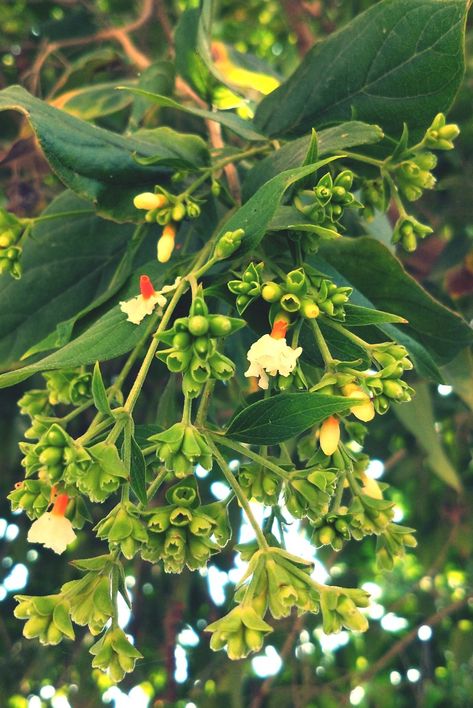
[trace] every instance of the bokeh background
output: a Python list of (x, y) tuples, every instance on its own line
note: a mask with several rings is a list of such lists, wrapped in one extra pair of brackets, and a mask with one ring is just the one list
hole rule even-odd
[[(367, 442), (371, 476), (393, 485), (397, 521), (416, 527), (419, 546), (388, 575), (376, 572), (373, 541), (349, 545), (338, 554), (324, 549), (316, 555), (322, 580), (329, 573), (342, 584), (365, 587), (373, 596), (370, 631), (364, 635), (323, 636), (317, 616), (293, 617), (278, 622), (264, 652), (245, 661), (230, 663), (224, 653), (213, 654), (201, 630), (231, 602), (233, 585), (241, 573), (231, 553), (218, 555), (205, 572), (170, 577), (138, 559), (127, 567), (127, 583), (135, 601), (133, 615), (122, 607), (122, 624), (136, 639), (145, 658), (120, 687), (112, 687), (104, 675), (90, 670), (90, 636), (82, 632), (77, 643), (45, 648), (21, 638), (22, 623), (13, 618), (14, 593), (44, 594), (53, 591), (74, 574), (65, 559), (26, 544), (27, 518), (11, 513), (6, 496), (20, 476), (18, 443), (28, 423), (19, 414), (16, 401), (31, 383), (0, 392), (0, 706), (7, 708), (92, 708), (104, 704), (137, 708), (176, 706), (189, 708), (330, 707), (350, 705), (390, 708), (404, 706), (473, 706), (472, 495), (473, 363), (466, 354), (447, 367), (443, 386), (417, 381), (418, 396), (398, 416), (377, 417)], [(113, 130), (122, 131), (130, 119), (128, 97), (113, 91), (113, 86), (138, 77), (146, 63), (170, 58), (170, 34), (181, 11), (198, 3), (115, 0), (7, 0), (0, 4), (0, 88), (16, 83), (76, 115)], [(473, 31), (468, 29), (466, 78), (450, 114), (450, 122), (459, 122), (462, 132), (453, 152), (440, 155), (438, 190), (421, 201), (418, 214), (436, 230), (403, 264), (430, 293), (471, 321), (473, 309)], [(228, 52), (229, 71), (245, 52), (252, 67), (264, 65), (277, 76), (287, 76), (314, 41), (323, 38), (374, 3), (370, 0), (246, 0), (220, 0), (213, 32), (217, 48)], [(13, 113), (0, 116), (0, 204), (23, 216), (37, 215), (60, 189), (25, 126)], [(289, 536), (294, 549), (311, 554), (302, 530), (294, 523)], [(202, 473), (202, 481), (216, 498), (226, 495), (225, 487)], [(101, 552), (88, 537), (81, 540), (81, 556)], [(243, 541), (252, 535), (244, 523), (239, 532)]]

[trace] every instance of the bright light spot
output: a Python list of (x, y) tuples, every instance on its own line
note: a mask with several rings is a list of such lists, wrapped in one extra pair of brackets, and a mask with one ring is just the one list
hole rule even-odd
[(306, 630), (302, 630), (300, 633), (299, 638), (301, 643), (309, 642), (310, 640), (310, 635), (308, 631)]
[(257, 676), (264, 678), (277, 674), (282, 666), (282, 661), (278, 653), (274, 647), (269, 644), (265, 649), (265, 654), (252, 658), (252, 667)]
[(119, 593), (117, 597), (118, 615), (118, 622), (119, 626), (123, 629), (127, 626), (131, 616), (131, 612), (121, 594)]
[(400, 631), (408, 626), (408, 623), (406, 619), (398, 616), (391, 612), (387, 614), (382, 618), (381, 623), (382, 628), (387, 631), (394, 632)]
[(391, 671), (390, 674), (390, 681), (392, 685), (396, 686), (400, 684), (402, 679), (402, 678), (401, 674), (397, 671)]
[(351, 440), (346, 443), (346, 447), (355, 453), (362, 452), (360, 451), (364, 448), (359, 443), (353, 440)]
[(51, 703), (52, 708), (71, 708), (71, 705), (68, 700), (65, 696), (61, 695), (62, 696), (56, 696), (52, 698)]
[(181, 646), (177, 645), (174, 653), (175, 657), (176, 667), (174, 675), (175, 681), (178, 683), (183, 683), (187, 680), (188, 676), (188, 663), (186, 653), (184, 649)]
[(135, 586), (136, 582), (135, 578), (132, 576), (129, 575), (125, 577), (125, 584), (128, 589), (132, 588)]
[(367, 613), (370, 618), (374, 620), (379, 620), (384, 616), (385, 612), (385, 608), (380, 604), (372, 602), (367, 609)]
[(233, 459), (235, 460), (231, 460), (228, 464), (229, 467), (232, 472), (236, 472), (238, 469), (240, 465), (240, 461), (237, 459)]
[(222, 482), (213, 482), (210, 488), (212, 493), (216, 498), (218, 500), (222, 500), (226, 498), (229, 494), (230, 490), (228, 486)]
[(194, 647), (197, 646), (200, 640), (199, 637), (192, 627), (187, 626), (180, 632), (177, 639), (180, 644), (184, 646)]
[(4, 587), (7, 591), (14, 591), (23, 589), (26, 585), (28, 580), (28, 570), (26, 566), (22, 564), (16, 564), (10, 573), (5, 579), (3, 583)]
[(195, 468), (195, 473), (198, 478), (206, 478), (209, 473), (209, 471), (205, 469), (202, 465), (198, 464), (197, 464)]
[(4, 535), (7, 541), (11, 541), (15, 540), (18, 535), (19, 531), (19, 527), (15, 524), (9, 524)]
[(130, 708), (148, 708), (150, 702), (150, 698), (142, 687), (138, 685), (131, 689), (128, 695), (128, 701), (127, 705)]
[(44, 685), (40, 690), (40, 697), (46, 700), (50, 699), (55, 695), (56, 691), (53, 685)]
[(42, 704), (41, 699), (37, 696), (30, 696), (28, 699), (28, 708), (42, 708)]
[(370, 594), (371, 600), (378, 600), (382, 597), (383, 591), (381, 587), (377, 583), (371, 582), (366, 582), (362, 584), (361, 588)]
[(438, 393), (442, 396), (447, 396), (451, 394), (453, 390), (452, 386), (441, 384), (437, 386), (437, 389)]
[(37, 551), (33, 549), (31, 549), (27, 552), (26, 557), (26, 558), (29, 562), (33, 562), (37, 560), (39, 555)]
[(423, 626), (420, 626), (417, 635), (418, 633), (418, 638), (422, 641), (428, 641), (431, 639), (432, 635), (432, 630), (430, 626), (426, 625), (421, 625)]
[(196, 704), (195, 704), (191, 702), (185, 704), (185, 708), (197, 708)]
[(0, 586), (0, 601), (2, 601), (7, 597), (7, 593), (4, 587), (2, 586)]
[(0, 538), (3, 538), (5, 534), (8, 524), (6, 520), (4, 518), (0, 518)]
[(371, 459), (368, 466), (366, 470), (366, 474), (373, 479), (377, 479), (381, 478), (384, 473), (385, 468), (384, 464), (381, 460), (377, 459)]
[(350, 636), (348, 632), (343, 630), (337, 634), (326, 635), (319, 627), (314, 633), (318, 639), (321, 646), (322, 652), (333, 652), (342, 647), (347, 645), (350, 639)]
[(299, 659), (304, 656), (309, 656), (314, 654), (316, 649), (315, 645), (311, 642), (307, 641), (298, 646), (295, 651), (296, 657)]
[(393, 517), (393, 522), (397, 523), (403, 520), (404, 516), (404, 512), (403, 511), (399, 506), (395, 505), (393, 509), (394, 514)]
[(209, 592), (214, 603), (219, 606), (223, 605), (226, 599), (224, 588), (228, 581), (228, 574), (220, 570), (214, 565), (209, 565), (208, 570), (207, 579)]
[(417, 682), (421, 678), (421, 674), (419, 670), (417, 669), (412, 668), (407, 671), (407, 677), (410, 682), (413, 683)]
[(355, 706), (359, 705), (362, 701), (365, 695), (365, 691), (363, 687), (361, 686), (357, 686), (351, 691), (350, 696), (350, 703)]
[[(240, 530), (239, 543), (246, 543), (254, 540), (255, 535), (253, 530), (246, 517), (245, 517), (241, 525)], [(257, 522), (261, 526), (263, 521), (264, 515), (264, 506), (261, 504), (253, 502), (250, 502), (250, 507)]]

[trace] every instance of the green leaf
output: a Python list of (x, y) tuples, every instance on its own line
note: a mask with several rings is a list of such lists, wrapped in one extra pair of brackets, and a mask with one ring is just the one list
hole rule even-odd
[(264, 236), (282, 198), (287, 189), (301, 179), (315, 172), (323, 166), (337, 159), (336, 157), (330, 157), (307, 166), (285, 171), (275, 177), (265, 184), (241, 207), (222, 225), (220, 236), (227, 231), (232, 231), (242, 228), (245, 232), (241, 245), (238, 250), (239, 256), (256, 248)]
[(136, 95), (146, 98), (153, 103), (160, 106), (175, 109), (201, 118), (219, 123), (246, 140), (251, 141), (267, 141), (266, 137), (262, 134), (255, 130), (253, 125), (250, 121), (244, 120), (235, 114), (227, 111), (210, 111), (198, 108), (183, 105), (168, 97), (140, 89), (136, 88), (118, 87), (131, 92)]
[(392, 406), (394, 413), (404, 426), (416, 439), (419, 446), (427, 455), (427, 463), (434, 473), (447, 484), (458, 492), (462, 491), (462, 484), (458, 475), (451, 462), (446, 455), (438, 434), (435, 429), (435, 422), (432, 401), (428, 385), (420, 382), (415, 385), (416, 394), (410, 403)]
[[(149, 324), (148, 317), (138, 326), (126, 321), (126, 317), (117, 304), (76, 338), (57, 351), (34, 363), (17, 370), (0, 375), (0, 388), (8, 387), (28, 378), (37, 372), (62, 368), (70, 368), (115, 358), (130, 351), (140, 340)], [(139, 270), (148, 274), (158, 288), (162, 282), (167, 269), (165, 265), (154, 262), (144, 266)], [(137, 288), (136, 281), (134, 278), (124, 296), (124, 299), (136, 294)]]
[(471, 349), (467, 348), (459, 353), (448, 365), (442, 367), (441, 370), (446, 383), (451, 385), (456, 394), (460, 397), (469, 408), (473, 411), (473, 355)]
[[(80, 196), (95, 203), (99, 213), (119, 221), (136, 219), (136, 211), (132, 202), (134, 195), (144, 191), (152, 191), (156, 183), (162, 183), (170, 173), (166, 167), (140, 165), (133, 157), (151, 157), (160, 154), (162, 158), (189, 158), (188, 150), (189, 138), (169, 129), (155, 129), (152, 136), (148, 130), (144, 137), (124, 136), (99, 128), (57, 109), (34, 97), (20, 86), (12, 86), (0, 92), (0, 110), (15, 110), (26, 116), (52, 169), (63, 183)], [(195, 166), (201, 166), (199, 157), (202, 139), (195, 137), (197, 149)]]
[(100, 368), (99, 362), (97, 361), (94, 367), (91, 387), (95, 406), (99, 412), (106, 416), (111, 416), (112, 414)]
[(358, 16), (343, 28), (312, 48), (289, 79), (259, 104), (254, 121), (257, 128), (269, 136), (301, 135), (324, 123), (349, 119), (354, 116), (361, 120), (379, 123), (387, 132), (400, 133), (404, 122), (412, 129), (425, 130), (436, 113), (448, 111), (462, 80), (464, 68), (463, 42), (467, 1), (463, 0), (382, 0)]
[(126, 108), (132, 103), (132, 99), (129, 95), (116, 91), (116, 82), (106, 82), (90, 86), (88, 86), (67, 92), (54, 100), (53, 105), (64, 110), (69, 114), (86, 121), (92, 121), (98, 118), (113, 114)]
[(338, 396), (331, 396), (314, 393), (285, 393), (259, 401), (242, 410), (232, 419), (226, 432), (227, 436), (244, 443), (267, 445), (279, 443), (303, 432), (309, 428), (321, 422), (334, 413), (339, 413), (349, 410), (350, 403), (346, 398)]
[(201, 10), (197, 8), (192, 8), (185, 11), (181, 16), (175, 30), (176, 66), (178, 72), (195, 90), (202, 98), (206, 99), (210, 98), (211, 88), (215, 81), (200, 51), (202, 43)]
[[(322, 243), (319, 252), (321, 257), (337, 270), (354, 288), (368, 300), (360, 300), (354, 292), (352, 299), (354, 303), (394, 313), (408, 320), (408, 324), (399, 329), (390, 324), (380, 325), (382, 331), (405, 345), (412, 353), (414, 357), (422, 353), (419, 348), (438, 365), (444, 365), (453, 359), (457, 353), (473, 341), (473, 331), (458, 315), (434, 299), (406, 272), (401, 264), (389, 251), (386, 247), (374, 239), (362, 237), (354, 239), (346, 238)], [(324, 270), (324, 265), (315, 258), (314, 263), (320, 270)], [(417, 344), (417, 352), (412, 350), (412, 343)], [(437, 371), (435, 378), (441, 381), (441, 377)]]
[(140, 502), (145, 505), (147, 504), (146, 479), (146, 462), (139, 446), (134, 437), (132, 435), (131, 440), (131, 454), (130, 477), (130, 484), (133, 491)]
[[(159, 61), (152, 64), (141, 73), (138, 83), (138, 87), (144, 90), (151, 91), (164, 95), (167, 95), (173, 92), (175, 69), (173, 63), (166, 61)], [(133, 104), (129, 121), (129, 128), (132, 130), (136, 129), (146, 114), (151, 111), (155, 110), (146, 99), (137, 96), (133, 96)]]
[[(33, 229), (31, 235), (25, 242), (23, 252), (24, 273), (21, 279), (2, 278), (0, 285), (0, 364), (5, 367), (16, 361), (29, 349), (54, 330), (61, 323), (72, 318), (98, 298), (109, 297), (129, 273), (131, 265), (123, 270), (122, 278), (115, 278), (114, 273), (131, 240), (134, 227), (128, 224), (119, 225), (102, 219), (90, 212), (90, 205), (70, 192), (66, 192), (56, 198), (44, 212), (43, 216), (83, 210), (83, 215), (60, 218), (39, 223)], [(52, 340), (49, 349), (56, 345)]]
[[(276, 175), (285, 170), (302, 165), (310, 149), (312, 138), (312, 134), (289, 142), (256, 164), (249, 172), (243, 184), (243, 197), (245, 201), (262, 185)], [(352, 147), (379, 142), (383, 137), (383, 132), (379, 126), (356, 121), (349, 121), (336, 126), (317, 131), (318, 157)]]
[(343, 324), (350, 327), (385, 324), (387, 323), (406, 324), (408, 322), (404, 317), (379, 310), (365, 307), (348, 303), (344, 307), (346, 315), (346, 318)]
[(268, 231), (286, 231), (286, 230), (307, 232), (316, 234), (324, 238), (340, 238), (340, 234), (337, 231), (315, 224), (304, 216), (298, 209), (292, 206), (279, 206), (274, 215), (268, 227)]

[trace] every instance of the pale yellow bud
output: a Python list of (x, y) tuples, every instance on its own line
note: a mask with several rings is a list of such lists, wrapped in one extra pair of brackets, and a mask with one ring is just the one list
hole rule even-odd
[(367, 422), (373, 419), (375, 415), (375, 411), (374, 406), (368, 395), (358, 386), (352, 383), (353, 384), (348, 384), (343, 387), (343, 392), (346, 397), (358, 400), (361, 402), (353, 406), (350, 410), (357, 419), (362, 421)]
[(362, 491), (365, 495), (375, 499), (382, 499), (383, 495), (380, 487), (378, 483), (372, 478), (365, 474), (362, 474), (362, 480), (363, 484)]
[(142, 209), (148, 211), (160, 208), (167, 204), (167, 199), (164, 195), (160, 194), (156, 194), (149, 192), (145, 192), (135, 196), (133, 202), (134, 206), (138, 209)]
[(338, 419), (333, 416), (331, 416), (324, 421), (320, 429), (320, 446), (325, 455), (330, 456), (337, 450), (340, 439), (340, 424)]
[(174, 249), (175, 243), (175, 228), (173, 224), (169, 224), (163, 228), (162, 235), (158, 241), (157, 246), (157, 258), (159, 262), (164, 263), (168, 262), (171, 256)]

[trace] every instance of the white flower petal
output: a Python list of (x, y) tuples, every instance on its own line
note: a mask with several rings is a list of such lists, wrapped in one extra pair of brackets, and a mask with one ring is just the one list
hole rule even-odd
[(277, 339), (268, 334), (264, 335), (251, 346), (247, 354), (247, 358), (250, 363), (249, 369), (244, 373), (246, 377), (255, 376), (259, 378), (258, 384), (260, 388), (267, 389), (269, 382), (267, 374), (274, 376), (279, 373), (284, 376), (288, 376), (296, 367), (298, 358), (302, 352), (302, 348), (298, 347), (294, 349), (287, 345), (286, 339)]
[(65, 516), (56, 513), (46, 512), (32, 524), (28, 534), (27, 540), (32, 543), (41, 543), (47, 548), (52, 549), (55, 553), (60, 554), (64, 552), (69, 544), (75, 540), (76, 536), (71, 523)]

